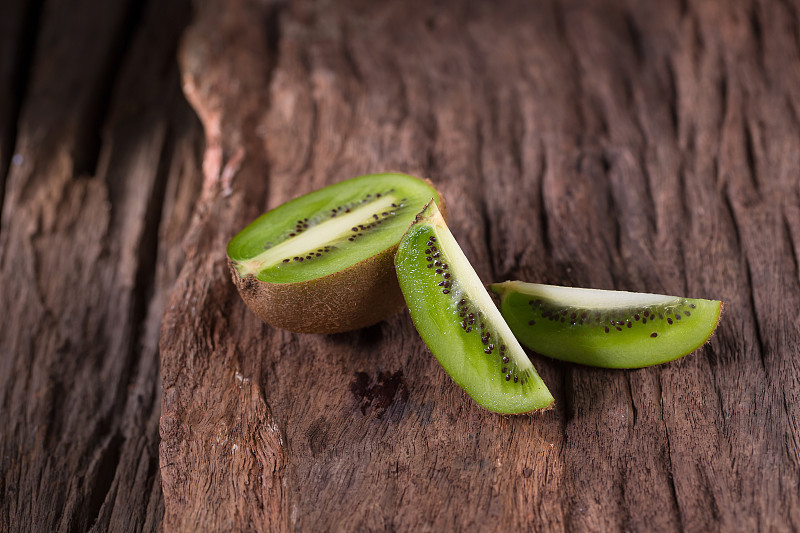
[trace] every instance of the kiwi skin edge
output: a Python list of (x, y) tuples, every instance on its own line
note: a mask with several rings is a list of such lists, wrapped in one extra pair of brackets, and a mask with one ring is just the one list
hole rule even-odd
[[(233, 260), (227, 256), (227, 261), (233, 282), (246, 305), (264, 322), (275, 327), (298, 333), (329, 334), (351, 331), (372, 325), (388, 318), (405, 308), (406, 304), (398, 282), (394, 262), (400, 239), (394, 245), (349, 267), (322, 277), (296, 283), (270, 283), (259, 280), (253, 275), (242, 276), (237, 269)], [(444, 198), (429, 179), (416, 178), (424, 181), (436, 191), (436, 196), (432, 197), (444, 216), (446, 215)]]
[(246, 305), (264, 322), (289, 331), (304, 333), (339, 333), (369, 326), (393, 315), (405, 307), (405, 302), (397, 280), (394, 265), (396, 245), (344, 270), (316, 279), (290, 284), (264, 283), (253, 276), (241, 277), (230, 258), (228, 262), (233, 281)]

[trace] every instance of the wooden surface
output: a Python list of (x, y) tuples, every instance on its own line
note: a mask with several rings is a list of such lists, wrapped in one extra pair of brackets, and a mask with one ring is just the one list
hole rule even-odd
[[(0, 5), (0, 174), (4, 183), (0, 240), (0, 531), (341, 531), (757, 531), (800, 530), (800, 266), (800, 5), (793, 1), (371, 2), (197, 1), (192, 22), (186, 3), (11, 0)], [(452, 382), (426, 350), (405, 312), (366, 330), (330, 336), (292, 334), (261, 324), (240, 300), (226, 270), (224, 245), (250, 218), (299, 194), (350, 176), (395, 169), (431, 178), (446, 196), (451, 229), (485, 282), (509, 279), (676, 294), (725, 300), (724, 316), (710, 344), (692, 356), (660, 367), (626, 372), (585, 368), (530, 355), (556, 399), (554, 410), (532, 416), (502, 417), (481, 410)]]

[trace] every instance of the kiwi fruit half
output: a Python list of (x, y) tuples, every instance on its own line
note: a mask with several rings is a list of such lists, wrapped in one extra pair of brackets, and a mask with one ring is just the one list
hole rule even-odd
[(233, 280), (246, 304), (264, 321), (274, 326), (296, 332), (313, 333), (336, 333), (360, 328), (379, 322), (403, 308), (404, 302), (396, 277), (393, 260), (399, 241), (417, 215), (429, 202), (442, 203), (442, 198), (429, 182), (412, 176), (394, 173), (383, 173), (352, 178), (299, 197), (264, 214), (250, 224), (230, 241), (227, 248), (228, 261)]
[(513, 332), (525, 346), (546, 356), (579, 364), (610, 368), (640, 368), (675, 360), (696, 350), (709, 339), (716, 327), (721, 313), (722, 302), (653, 294), (565, 287), (512, 281), (502, 283), (490, 285), (490, 289), (500, 296), (502, 313)]
[(553, 398), (498, 310), (489, 294), (449, 230), (437, 206), (432, 202), (418, 216), (401, 241), (395, 259), (398, 279), (413, 321), (423, 340), (448, 374), (480, 405), (489, 410), (506, 414), (523, 413), (551, 406)]

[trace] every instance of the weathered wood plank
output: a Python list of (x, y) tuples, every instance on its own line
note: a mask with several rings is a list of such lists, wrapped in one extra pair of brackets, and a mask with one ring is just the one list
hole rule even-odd
[[(9, 174), (0, 201), (0, 419), (8, 429), (0, 430), (0, 530), (449, 530), (736, 531), (800, 529), (800, 385), (799, 352), (800, 251), (800, 7), (794, 0), (490, 2), (279, 2), (200, 0), (180, 50), (181, 84), (174, 63), (176, 40), (189, 15), (186, 3), (11, 0), (0, 7), (0, 177)], [(556, 397), (556, 409), (533, 417), (500, 417), (481, 410), (456, 388), (420, 342), (406, 313), (362, 331), (332, 336), (295, 335), (264, 326), (244, 307), (228, 278), (223, 252), (228, 239), (257, 214), (299, 194), (346, 177), (391, 168), (432, 178), (447, 196), (451, 227), (485, 281), (515, 278), (562, 284), (673, 293), (725, 299), (724, 319), (711, 343), (694, 356), (660, 367), (629, 372), (594, 370), (531, 356)], [(181, 86), (206, 131), (202, 178), (199, 171), (200, 129), (179, 92)], [(159, 328), (163, 398), (158, 385)]]
[(0, 531), (156, 531), (164, 511), (157, 456), (160, 405), (157, 336), (166, 297), (184, 255), (180, 246), (199, 187), (200, 126), (181, 94), (175, 55), (178, 37), (188, 18), (188, 4), (126, 3), (85, 0), (44, 3), (28, 82), (20, 112), (15, 151), (19, 160), (9, 171), (0, 236), (0, 305), (3, 317), (0, 332), (0, 473)]
[[(167, 529), (348, 529), (716, 530), (795, 529), (799, 527), (797, 313), (800, 303), (797, 257), (800, 227), (797, 169), (800, 150), (797, 5), (789, 2), (522, 2), (430, 4), (426, 2), (269, 4), (198, 2), (197, 18), (181, 50), (186, 92), (205, 125), (207, 142), (204, 191), (187, 245), (189, 255), (162, 327), (163, 418), (161, 430)], [(557, 398), (556, 410), (532, 417), (503, 418), (482, 411), (455, 387), (425, 350), (405, 313), (366, 330), (335, 336), (294, 335), (262, 325), (245, 308), (226, 279), (224, 243), (253, 216), (298, 194), (349, 176), (393, 168), (430, 177), (445, 192), (453, 231), (486, 281), (519, 278), (544, 282), (722, 298), (728, 305), (718, 333), (699, 354), (662, 367), (628, 372), (597, 370), (536, 358), (535, 363)]]

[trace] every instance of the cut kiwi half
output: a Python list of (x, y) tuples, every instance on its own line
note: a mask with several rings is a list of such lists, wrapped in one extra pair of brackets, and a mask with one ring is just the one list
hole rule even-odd
[(364, 327), (381, 321), (402, 309), (404, 304), (395, 273), (393, 260), (399, 241), (417, 215), (429, 202), (442, 203), (442, 197), (428, 181), (396, 172), (356, 177), (337, 183), (292, 200), (264, 214), (247, 226), (228, 243), (227, 252), (232, 278), (246, 304), (266, 323), (291, 331), (309, 333), (336, 333)]
[(395, 259), (398, 279), (413, 321), (423, 340), (447, 373), (482, 407), (498, 413), (515, 414), (546, 408), (552, 404), (553, 398), (521, 346), (504, 320), (481, 281), (449, 230), (437, 206), (432, 202), (418, 216), (401, 241)]
[(639, 368), (672, 361), (693, 352), (705, 343), (715, 330), (721, 313), (722, 302), (656, 294), (576, 288), (511, 281), (490, 285), (490, 289), (500, 296), (502, 314), (518, 339), (527, 347), (545, 356), (580, 364), (609, 368)]

